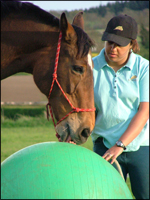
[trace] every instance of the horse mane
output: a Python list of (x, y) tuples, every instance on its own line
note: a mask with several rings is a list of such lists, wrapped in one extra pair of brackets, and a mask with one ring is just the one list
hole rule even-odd
[(77, 39), (78, 53), (77, 57), (80, 57), (78, 58), (86, 56), (88, 53), (90, 48), (95, 45), (94, 41), (80, 28), (74, 25), (72, 25), (74, 29), (76, 32), (78, 40)]
[[(10, 14), (12, 13), (17, 14), (23, 14), (25, 18), (34, 20), (35, 21), (41, 22), (48, 25), (52, 26), (59, 27), (59, 19), (48, 12), (31, 3), (26, 2), (22, 2), (14, 0), (10, 0), (12, 1), (1, 1), (1, 20), (2, 20)], [(74, 25), (72, 25), (77, 35), (78, 41), (77, 39), (78, 51), (78, 55), (76, 56), (81, 57), (85, 56), (88, 54), (89, 50), (93, 45), (94, 47), (94, 43), (86, 33), (80, 28)]]

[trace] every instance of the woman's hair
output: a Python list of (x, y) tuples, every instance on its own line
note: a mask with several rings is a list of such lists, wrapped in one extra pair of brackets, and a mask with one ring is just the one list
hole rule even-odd
[(139, 44), (138, 43), (136, 39), (135, 40), (131, 40), (132, 50), (134, 53), (138, 53), (140, 50)]

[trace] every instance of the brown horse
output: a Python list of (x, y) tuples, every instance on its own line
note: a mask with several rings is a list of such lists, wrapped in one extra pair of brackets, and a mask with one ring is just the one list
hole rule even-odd
[[(1, 79), (4, 79), (18, 72), (24, 72), (33, 74), (34, 81), (40, 91), (48, 97), (56, 122), (60, 121), (60, 123), (56, 125), (56, 130), (62, 141), (69, 142), (73, 141), (78, 144), (84, 143), (87, 139), (94, 127), (95, 121), (93, 82), (93, 74), (92, 70), (93, 66), (90, 49), (93, 44), (92, 40), (88, 36), (83, 30), (83, 22), (82, 12), (75, 16), (72, 25), (68, 22), (64, 12), (59, 19), (49, 13), (30, 3), (24, 3), (17, 1), (5, 1), (1, 3)], [(58, 40), (60, 32), (62, 33), (60, 52), (57, 69), (57, 73), (54, 81), (57, 79), (62, 89), (59, 88), (55, 81), (50, 95), (49, 97), (49, 92), (52, 84)], [(78, 108), (71, 112), (72, 106)], [(72, 104), (68, 103), (68, 99)], [(83, 112), (79, 109), (83, 108)], [(70, 113), (68, 117), (66, 113)]]

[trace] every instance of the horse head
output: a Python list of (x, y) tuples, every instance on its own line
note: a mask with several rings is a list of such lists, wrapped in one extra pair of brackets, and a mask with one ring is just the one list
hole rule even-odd
[[(72, 140), (78, 144), (84, 143), (90, 135), (94, 127), (95, 121), (94, 102), (93, 79), (93, 71), (92, 73), (93, 66), (90, 47), (93, 45), (92, 41), (84, 31), (83, 29), (84, 23), (82, 11), (74, 17), (72, 25), (69, 23), (64, 12), (59, 19), (47, 12), (29, 3), (21, 3), (16, 1), (8, 2), (7, 1), (2, 3), (1, 34), (1, 80), (19, 72), (25, 72), (33, 74), (34, 81), (41, 92), (47, 96), (57, 123), (56, 130), (62, 141), (70, 142)], [(60, 33), (62, 34), (60, 51), (57, 69), (57, 73), (55, 75), (55, 81), (53, 76), (59, 35)], [(50, 90), (53, 83), (51, 94), (50, 95)]]
[[(58, 121), (64, 117), (68, 113), (72, 110), (71, 104), (76, 108), (89, 109), (94, 108), (93, 76), (93, 64), (91, 55), (90, 46), (92, 42), (87, 35), (83, 30), (84, 21), (82, 16), (82, 12), (78, 13), (73, 20), (72, 26), (66, 19), (65, 13), (62, 13), (59, 24), (62, 35), (60, 52), (57, 71), (57, 79), (62, 89), (67, 97), (71, 103), (70, 105), (66, 99), (63, 93), (56, 83), (55, 83), (49, 100), (56, 120)], [(82, 112), (74, 112), (70, 114), (64, 119), (56, 126), (56, 130), (60, 137), (62, 141), (73, 141), (78, 144), (84, 143), (90, 135), (94, 127), (95, 121), (95, 111), (87, 112)], [(43, 75), (41, 71), (40, 77), (35, 75), (37, 67), (33, 72), (35, 82), (41, 91), (48, 97), (50, 88), (52, 83), (52, 79), (53, 69), (45, 70)], [(51, 59), (51, 64), (55, 65), (54, 60), (56, 53), (56, 46), (49, 51), (49, 62)], [(79, 37), (84, 37), (81, 38), (79, 42)], [(47, 85), (49, 82), (49, 86)], [(45, 88), (49, 88), (48, 90)]]

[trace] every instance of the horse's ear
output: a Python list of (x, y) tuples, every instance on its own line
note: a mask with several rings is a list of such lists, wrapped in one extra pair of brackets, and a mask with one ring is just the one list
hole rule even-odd
[(84, 25), (83, 12), (79, 12), (74, 18), (72, 24), (79, 27), (84, 30)]
[(74, 29), (71, 24), (67, 21), (65, 13), (62, 13), (60, 20), (60, 29), (62, 32), (62, 34), (66, 41), (70, 43), (76, 43), (77, 37), (76, 33)]

